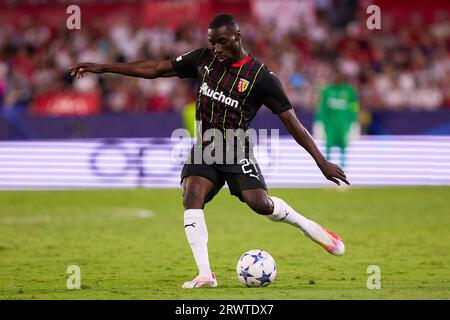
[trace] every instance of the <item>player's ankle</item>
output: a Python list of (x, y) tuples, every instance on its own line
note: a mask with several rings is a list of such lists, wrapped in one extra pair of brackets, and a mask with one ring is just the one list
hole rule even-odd
[(198, 265), (199, 269), (199, 273), (198, 277), (207, 279), (211, 279), (212, 277), (212, 272), (209, 264), (202, 264)]
[(202, 279), (211, 279), (213, 278), (212, 273), (199, 273), (199, 276), (198, 274), (197, 278)]

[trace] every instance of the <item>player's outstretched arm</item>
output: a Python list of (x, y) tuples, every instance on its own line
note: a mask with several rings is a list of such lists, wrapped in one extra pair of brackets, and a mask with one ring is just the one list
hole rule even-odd
[(88, 72), (97, 74), (106, 73), (115, 73), (135, 77), (150, 79), (161, 77), (171, 77), (176, 75), (170, 60), (165, 60), (157, 62), (144, 60), (132, 62), (124, 63), (101, 64), (86, 62), (77, 64), (69, 68), (69, 72), (78, 79), (84, 76), (84, 73)]
[(326, 159), (320, 151), (309, 133), (300, 122), (293, 109), (291, 109), (279, 114), (279, 116), (286, 128), (296, 141), (300, 145), (312, 156), (319, 168), (327, 179), (339, 185), (340, 185), (340, 180), (349, 185), (349, 183), (343, 170), (338, 166), (326, 160)]

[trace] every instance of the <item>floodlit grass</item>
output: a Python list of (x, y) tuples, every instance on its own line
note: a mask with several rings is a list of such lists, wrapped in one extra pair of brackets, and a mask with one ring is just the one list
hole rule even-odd
[[(196, 290), (181, 289), (182, 282), (193, 279), (197, 271), (184, 231), (180, 191), (168, 189), (0, 192), (0, 299), (269, 299), (450, 299), (450, 187), (424, 187), (420, 188), (352, 188), (340, 193), (337, 189), (272, 189), (271, 194), (282, 198), (303, 215), (338, 233), (346, 243), (346, 254), (341, 257), (334, 257), (305, 237), (295, 228), (283, 223), (274, 223), (252, 212), (224, 189), (205, 209), (209, 233), (210, 261), (219, 281), (219, 287)], [(239, 256), (245, 251), (256, 248), (268, 251), (276, 260), (278, 267), (277, 278), (271, 286), (264, 288), (245, 288), (237, 279), (235, 268)], [(78, 265), (81, 270), (81, 290), (67, 290), (66, 283), (69, 276), (66, 272), (69, 265)], [(369, 290), (367, 269), (372, 264), (381, 268), (381, 289)]]

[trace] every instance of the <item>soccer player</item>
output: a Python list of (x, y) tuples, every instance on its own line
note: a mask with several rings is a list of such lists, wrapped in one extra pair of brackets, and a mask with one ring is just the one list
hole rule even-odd
[(358, 96), (354, 88), (346, 81), (345, 77), (340, 70), (336, 67), (335, 74), (333, 83), (321, 89), (317, 111), (315, 116), (314, 135), (321, 136), (324, 131), (326, 140), (326, 158), (330, 161), (331, 152), (331, 148), (335, 146), (339, 147), (341, 152), (341, 159), (340, 163), (341, 167), (345, 168), (346, 150), (350, 136), (354, 137), (358, 136), (359, 129), (358, 116), (359, 107)]
[[(203, 48), (191, 51), (171, 60), (106, 64), (80, 63), (70, 68), (71, 74), (79, 79), (85, 72), (100, 73), (110, 72), (149, 79), (164, 77), (194, 78), (198, 80), (199, 89), (196, 104), (196, 117), (200, 124), (198, 127), (202, 132), (212, 128), (223, 133), (227, 129), (238, 129), (247, 130), (256, 113), (263, 104), (279, 117), (295, 140), (310, 154), (325, 177), (339, 185), (341, 181), (349, 184), (343, 171), (340, 167), (328, 161), (321, 153), (308, 132), (299, 121), (276, 75), (263, 63), (244, 49), (242, 45), (240, 28), (231, 15), (219, 14), (210, 22), (208, 32), (209, 48)], [(266, 216), (270, 221), (281, 221), (292, 225), (331, 254), (339, 256), (344, 253), (345, 247), (340, 237), (301, 215), (280, 198), (268, 195), (267, 187), (260, 169), (255, 160), (251, 158), (248, 143), (240, 138), (227, 139), (226, 135), (216, 135), (222, 139), (216, 139), (210, 142), (201, 141), (200, 145), (194, 145), (191, 155), (184, 166), (181, 175), (181, 182), (184, 210), (184, 222), (185, 232), (199, 270), (198, 276), (183, 284), (183, 288), (196, 288), (204, 286), (217, 287), (216, 275), (211, 271), (207, 249), (208, 233), (204, 216), (204, 207), (219, 191), (227, 183), (231, 194), (236, 196), (258, 214)], [(213, 143), (214, 152), (235, 149), (244, 150), (240, 157), (232, 156), (232, 163), (208, 163), (203, 159), (199, 162), (195, 160), (195, 151), (209, 149)], [(237, 139), (239, 143), (233, 144)]]

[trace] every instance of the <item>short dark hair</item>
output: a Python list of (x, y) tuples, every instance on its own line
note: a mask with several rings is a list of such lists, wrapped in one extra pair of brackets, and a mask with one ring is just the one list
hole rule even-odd
[(223, 26), (227, 26), (232, 27), (235, 31), (239, 30), (239, 26), (234, 17), (228, 14), (219, 14), (214, 17), (210, 23), (208, 28), (211, 29), (215, 29), (219, 28)]

